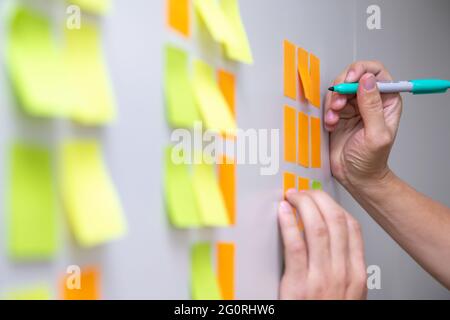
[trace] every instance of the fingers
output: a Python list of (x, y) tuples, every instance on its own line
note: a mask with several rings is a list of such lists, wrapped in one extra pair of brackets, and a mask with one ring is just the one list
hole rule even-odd
[(307, 256), (305, 240), (300, 233), (295, 215), (293, 209), (289, 203), (285, 201), (282, 201), (279, 207), (279, 222), (281, 230), (284, 247), (285, 259), (285, 270), (286, 274), (306, 274), (307, 270)]
[[(325, 128), (330, 131), (335, 127), (339, 120), (339, 116), (338, 112), (346, 105), (347, 101), (347, 96), (338, 94), (338, 93), (329, 91), (327, 94), (325, 104), (325, 115), (324, 120)], [(333, 85), (335, 85), (344, 82), (347, 75), (347, 69), (342, 73), (334, 80)]]
[(308, 267), (310, 270), (314, 270), (320, 273), (322, 270), (326, 270), (330, 265), (330, 242), (328, 228), (318, 208), (312, 198), (305, 192), (297, 192), (294, 190), (289, 190), (287, 193), (287, 198), (290, 204), (296, 208), (300, 215), (304, 226), (308, 256)]
[(385, 132), (386, 126), (383, 108), (383, 104), (380, 93), (377, 86), (377, 81), (374, 75), (370, 73), (366, 73), (361, 78), (359, 82), (360, 83), (357, 96), (358, 108), (365, 126), (365, 132), (368, 137), (372, 137), (374, 139), (379, 138), (381, 133)]
[(358, 82), (363, 75), (367, 73), (370, 73), (374, 75), (378, 81), (392, 81), (392, 77), (386, 69), (384, 65), (377, 61), (358, 61), (349, 66), (347, 76), (346, 74), (345, 82)]

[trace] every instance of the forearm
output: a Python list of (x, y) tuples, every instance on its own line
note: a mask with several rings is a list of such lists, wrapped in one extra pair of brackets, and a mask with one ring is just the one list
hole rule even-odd
[(356, 184), (346, 184), (345, 187), (361, 205), (391, 236), (401, 246), (424, 268), (449, 289), (450, 288), (450, 209), (416, 191), (390, 171), (384, 178), (376, 182)]

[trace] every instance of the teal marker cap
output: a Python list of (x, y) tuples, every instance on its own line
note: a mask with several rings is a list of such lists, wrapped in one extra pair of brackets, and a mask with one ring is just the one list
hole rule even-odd
[(355, 82), (356, 83), (342, 83), (335, 86), (334, 87), (334, 91), (336, 91), (340, 93), (345, 95), (348, 94), (355, 94), (358, 90), (359, 83)]
[(445, 93), (450, 87), (450, 81), (446, 80), (436, 79), (418, 79), (414, 80), (410, 80), (410, 81), (413, 85), (412, 93), (415, 94), (426, 94)]

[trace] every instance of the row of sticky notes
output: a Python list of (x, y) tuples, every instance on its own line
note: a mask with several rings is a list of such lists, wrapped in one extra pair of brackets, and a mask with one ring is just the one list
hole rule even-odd
[(236, 130), (236, 122), (233, 113), (232, 107), (229, 103), (229, 97), (233, 92), (234, 88), (233, 84), (234, 78), (220, 78), (222, 86), (220, 88), (215, 76), (213, 68), (199, 59), (193, 62), (193, 75), (191, 76), (189, 60), (187, 53), (181, 49), (168, 44), (165, 49), (166, 64), (165, 67), (165, 91), (167, 110), (167, 118), (170, 125), (174, 128), (192, 128), (197, 121), (204, 121), (206, 128), (218, 132), (228, 134), (234, 134)]
[(304, 191), (312, 189), (313, 190), (321, 190), (323, 189), (321, 181), (315, 180), (310, 181), (310, 179), (302, 177), (298, 177), (293, 173), (288, 172), (284, 172), (283, 177), (283, 185), (284, 195), (288, 190), (292, 189), (296, 189), (300, 191)]
[(216, 268), (217, 272), (214, 272), (213, 249), (210, 243), (199, 243), (192, 246), (191, 251), (191, 291), (192, 299), (197, 300), (233, 300), (235, 297), (235, 290), (234, 286), (235, 276), (235, 245), (232, 243), (218, 243), (216, 247), (216, 256), (217, 254)]
[[(82, 268), (81, 273), (65, 274), (61, 277), (59, 297), (64, 300), (96, 300), (100, 299), (100, 270), (96, 267), (91, 266)], [(20, 288), (13, 290), (11, 290), (5, 294), (3, 298), (7, 300), (50, 300), (54, 298), (51, 288), (46, 284), (38, 284), (25, 288)]]
[[(320, 108), (321, 103), (320, 88), (320, 59), (316, 56), (307, 52), (302, 48), (298, 48), (286, 39), (284, 42), (284, 93), (286, 97), (296, 100), (298, 97), (306, 99), (315, 107)], [(301, 81), (297, 81), (298, 78)]]
[(310, 117), (306, 114), (302, 112), (297, 112), (295, 108), (285, 106), (284, 111), (284, 160), (293, 163), (306, 167), (319, 168), (321, 167), (321, 122), (320, 118)]
[(52, 25), (49, 18), (24, 6), (17, 6), (9, 18), (8, 31), (8, 39), (6, 49), (6, 60), (11, 81), (19, 102), (27, 114), (40, 117), (58, 117), (69, 118), (81, 124), (90, 125), (105, 124), (115, 119), (116, 115), (113, 97), (102, 53), (98, 28), (95, 24), (83, 21), (80, 29), (65, 29), (64, 46), (59, 46), (52, 32)]
[[(11, 165), (8, 217), (9, 228), (8, 233), (9, 252), (12, 258), (23, 260), (34, 259), (45, 259), (54, 255), (58, 246), (57, 234), (56, 193), (50, 150), (46, 148), (22, 143), (17, 143), (12, 146), (10, 159)], [(125, 232), (125, 222), (116, 192), (103, 162), (98, 144), (94, 141), (86, 140), (65, 142), (61, 149), (60, 178), (62, 199), (75, 237), (80, 245), (87, 247), (98, 245), (122, 236)]]
[[(220, 2), (216, 0), (193, 0), (195, 8), (203, 23), (215, 41), (224, 45), (226, 55), (230, 59), (250, 64), (254, 62), (247, 34), (242, 21), (239, 4), (238, 0), (220, 0)], [(169, 26), (183, 35), (189, 38), (191, 31), (191, 0), (167, 0), (167, 19)]]
[(204, 160), (200, 163), (190, 166), (184, 163), (177, 163), (176, 158), (184, 159), (183, 150), (178, 150), (173, 147), (167, 147), (165, 157), (164, 182), (166, 206), (170, 221), (172, 225), (178, 228), (221, 227), (228, 226), (233, 223), (235, 219), (234, 208), (234, 188), (228, 188), (232, 183), (234, 186), (235, 175), (234, 164), (224, 164), (220, 165), (219, 175), (221, 183), (219, 183), (214, 164), (207, 164)]

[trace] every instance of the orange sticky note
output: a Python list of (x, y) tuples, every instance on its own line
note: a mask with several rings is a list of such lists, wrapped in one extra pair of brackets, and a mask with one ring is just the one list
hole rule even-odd
[(320, 118), (311, 117), (311, 155), (312, 153), (311, 159), (312, 167), (315, 168), (321, 168), (321, 122)]
[(235, 300), (235, 247), (234, 243), (220, 243), (220, 241), (217, 245), (217, 272), (218, 280), (223, 300)]
[(285, 96), (290, 98), (296, 100), (297, 96), (297, 89), (296, 91), (297, 83), (296, 64), (295, 49), (295, 45), (285, 39), (284, 44), (284, 92)]
[(298, 121), (298, 145), (298, 164), (304, 167), (309, 167), (309, 118), (304, 112), (299, 112)]
[(235, 160), (223, 155), (221, 158), (221, 162), (218, 166), (218, 175), (220, 188), (222, 192), (226, 207), (229, 217), (230, 224), (235, 226), (236, 222), (236, 164)]
[(287, 172), (284, 172), (283, 179), (283, 186), (284, 184), (283, 191), (284, 189), (283, 196), (285, 197), (286, 192), (291, 189), (295, 189), (296, 187), (296, 178), (295, 174)]
[(186, 37), (190, 37), (190, 0), (167, 0), (167, 20), (170, 27), (179, 32)]
[(87, 267), (81, 269), (81, 274), (78, 274), (76, 269), (73, 273), (67, 274), (63, 277), (61, 287), (62, 285), (61, 291), (62, 289), (61, 295), (63, 300), (96, 300), (100, 299), (100, 271), (95, 267)]
[(296, 110), (293, 108), (285, 105), (284, 110), (284, 160), (292, 163), (296, 163), (296, 150), (297, 146), (296, 137)]
[(217, 73), (219, 87), (235, 119), (236, 117), (236, 100), (235, 93), (236, 95), (235, 82), (235, 76), (232, 74), (224, 70), (218, 70), (218, 75)]
[(300, 79), (306, 99), (314, 106), (320, 108), (321, 103), (320, 98), (320, 60), (316, 56), (308, 54), (308, 52), (301, 48), (297, 48), (298, 64), (298, 72), (300, 76)]
[(309, 179), (301, 177), (299, 177), (298, 180), (298, 190), (300, 191), (304, 191), (309, 190), (309, 183), (310, 183)]

